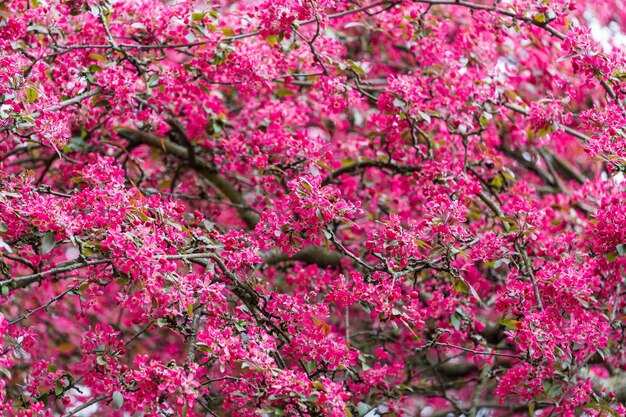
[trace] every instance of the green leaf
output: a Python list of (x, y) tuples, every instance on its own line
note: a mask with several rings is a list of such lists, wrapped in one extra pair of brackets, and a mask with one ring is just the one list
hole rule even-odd
[(61, 382), (57, 380), (55, 386), (55, 394), (56, 396), (60, 396), (64, 392), (64, 388)]
[(482, 300), (477, 292), (474, 288), (473, 286), (466, 282), (466, 284), (468, 287), (471, 295), (477, 300), (479, 304), (482, 304)]
[(98, 65), (94, 64), (90, 64), (88, 67), (89, 71), (93, 74), (93, 73), (100, 72), (102, 71), (102, 67)]
[(498, 320), (498, 324), (502, 325), (508, 328), (516, 330), (517, 328), (517, 323), (519, 323), (519, 321), (512, 318), (504, 318), (499, 321)]
[(314, 176), (319, 176), (320, 174), (319, 170), (318, 169), (316, 164), (315, 163), (311, 163), (309, 166), (310, 173)]
[(31, 104), (35, 102), (39, 96), (39, 94), (37, 90), (33, 87), (28, 87), (26, 90), (26, 97), (29, 103), (31, 103)]
[(9, 292), (9, 287), (7, 286), (2, 286), (1, 289), (2, 296), (7, 296)]
[(12, 375), (9, 369), (3, 366), (0, 366), (0, 373), (7, 377), (5, 378), (11, 379)]
[(462, 279), (458, 279), (455, 283), (453, 287), (454, 291), (459, 292), (461, 292), (467, 294), (469, 293), (469, 287), (467, 283), (467, 282)]
[(206, 15), (206, 12), (192, 12), (192, 19), (195, 21), (202, 21)]
[(154, 87), (158, 85), (159, 75), (157, 74), (152, 74), (149, 78), (147, 84), (150, 87)]
[(277, 89), (275, 93), (277, 97), (281, 98), (286, 97), (292, 95), (296, 94), (295, 93), (293, 90), (286, 88)]
[(549, 127), (543, 127), (545, 128), (541, 128), (537, 133), (538, 137), (543, 137), (552, 132), (552, 129)]
[(309, 181), (303, 180), (300, 183), (300, 185), (308, 191), (311, 191), (312, 189), (311, 183), (310, 185), (308, 182)]
[(46, 255), (48, 253), (56, 246), (55, 233), (53, 232), (48, 232), (43, 236), (41, 246), (41, 251), (42, 255)]
[(12, 250), (10, 246), (1, 238), (0, 239), (0, 248), (1, 248), (5, 250), (9, 253), (12, 253)]
[(31, 117), (23, 115), (21, 116), (23, 124), (27, 126), (34, 126), (35, 124), (35, 120)]
[(459, 331), (460, 329), (461, 322), (461, 318), (459, 314), (458, 313), (454, 313), (451, 317), (451, 322), (455, 330)]
[(112, 396), (113, 404), (115, 409), (118, 410), (122, 407), (124, 401), (124, 397), (123, 396), (119, 391), (115, 391)]
[(222, 28), (221, 29), (221, 30), (224, 36), (228, 37), (232, 37), (235, 36), (235, 32), (232, 28), (226, 27)]
[(365, 75), (367, 74), (359, 62), (357, 62), (349, 60), (350, 67), (357, 73), (361, 75)]
[(131, 28), (142, 30), (147, 30), (146, 25), (140, 22), (135, 22), (131, 24)]
[(94, 107), (110, 107), (110, 104), (108, 100), (104, 99), (98, 101), (93, 104)]
[(357, 414), (358, 412), (359, 416), (363, 416), (365, 415), (372, 410), (372, 407), (368, 404), (363, 402), (359, 402), (357, 406)]
[(8, 231), (8, 227), (5, 222), (0, 222), (0, 233), (7, 233)]
[(92, 53), (93, 54), (89, 54), (89, 57), (98, 61), (102, 62), (106, 62), (106, 58), (100, 54)]
[(278, 37), (274, 35), (269, 35), (269, 36), (265, 38), (266, 42), (270, 45), (272, 46), (278, 43)]
[(559, 384), (555, 384), (551, 386), (547, 394), (548, 397), (551, 398), (555, 398), (561, 395), (562, 393), (562, 386)]
[(418, 110), (418, 114), (421, 116), (424, 121), (430, 124), (431, 122), (431, 116), (428, 114), (420, 110)]
[(626, 246), (623, 244), (619, 244), (616, 246), (616, 250), (619, 255), (623, 257), (626, 252)]

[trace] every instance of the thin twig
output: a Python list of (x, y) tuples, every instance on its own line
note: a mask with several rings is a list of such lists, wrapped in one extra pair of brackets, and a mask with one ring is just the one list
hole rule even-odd
[(92, 405), (97, 403), (109, 397), (105, 395), (100, 395), (77, 407), (72, 410), (71, 411), (64, 415), (64, 417), (68, 417), (72, 416), (89, 407)]
[(472, 349), (468, 348), (447, 343), (435, 342), (434, 345), (447, 347), (464, 351), (470, 353), (479, 355), (507, 357), (519, 359), (520, 357), (519, 355), (503, 353), (492, 352), (486, 351), (479, 351)]
[(50, 301), (43, 305), (30, 311), (25, 315), (17, 319), (10, 321), (8, 325), (13, 325), (22, 321), (28, 318), (32, 315), (43, 309), (46, 309), (55, 302), (61, 299), (70, 292), (74, 291), (78, 287), (75, 285), (54, 297), (50, 299)]

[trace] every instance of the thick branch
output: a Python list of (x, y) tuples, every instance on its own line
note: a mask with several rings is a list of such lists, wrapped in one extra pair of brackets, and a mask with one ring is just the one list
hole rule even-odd
[(315, 246), (308, 246), (292, 256), (289, 256), (283, 253), (278, 247), (265, 252), (260, 255), (266, 264), (274, 264), (289, 260), (301, 261), (316, 264), (322, 267), (334, 266), (339, 264), (344, 255), (338, 252), (330, 252), (323, 248)]
[(544, 150), (553, 160), (555, 164), (556, 168), (563, 177), (567, 179), (573, 179), (581, 185), (587, 181), (587, 178), (581, 173), (568, 161), (560, 157), (550, 150)]
[(355, 172), (361, 169), (373, 167), (381, 169), (388, 169), (397, 173), (402, 173), (419, 172), (422, 168), (418, 166), (399, 165), (391, 162), (373, 161), (360, 161), (340, 168), (332, 172), (323, 180), (322, 185), (324, 186), (331, 183), (342, 175)]
[(61, 273), (68, 272), (78, 269), (90, 266), (98, 265), (110, 262), (108, 259), (102, 259), (100, 260), (96, 260), (84, 262), (82, 261), (75, 261), (70, 264), (51, 269), (34, 274), (24, 276), (13, 279), (11, 279), (0, 281), (0, 287), (7, 286), (9, 290), (13, 290), (26, 287), (31, 284), (40, 281), (43, 277), (51, 275), (56, 275)]
[(499, 148), (503, 154), (513, 159), (522, 165), (526, 168), (534, 173), (541, 179), (543, 183), (551, 187), (556, 186), (555, 181), (551, 178), (549, 173), (544, 170), (531, 161), (525, 158), (521, 153), (513, 151), (507, 147), (502, 146)]
[[(190, 158), (189, 151), (186, 147), (177, 144), (167, 139), (161, 138), (149, 133), (127, 128), (121, 128), (117, 130), (118, 135), (132, 143), (146, 144), (154, 148), (162, 150), (190, 164), (192, 168), (206, 179), (225, 195), (237, 210), (240, 217), (251, 230), (260, 220), (259, 216), (248, 204), (240, 192), (224, 177), (218, 172), (216, 168), (199, 158)], [(329, 252), (322, 248), (314, 246), (309, 246), (293, 256), (287, 256), (278, 249), (274, 249), (260, 254), (266, 263), (272, 264), (288, 260), (295, 260), (314, 263), (323, 267), (338, 265), (344, 255), (333, 252)]]
[(187, 148), (166, 139), (158, 137), (150, 133), (127, 128), (121, 128), (117, 130), (118, 135), (133, 143), (143, 143), (157, 149), (161, 149), (170, 154), (182, 160), (189, 162), (191, 167), (217, 188), (229, 201), (235, 205), (239, 215), (249, 228), (253, 229), (260, 220), (260, 218), (247, 203), (241, 193), (225, 178), (217, 171), (217, 169), (201, 159), (191, 159)]

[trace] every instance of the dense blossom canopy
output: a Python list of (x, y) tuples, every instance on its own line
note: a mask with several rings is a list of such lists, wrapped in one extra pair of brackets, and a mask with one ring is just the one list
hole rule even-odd
[(4, 416), (334, 416), (614, 416), (626, 414), (626, 289), (623, 278), (626, 266), (626, 56), (618, 41), (626, 24), (626, 10), (621, 0), (0, 0), (0, 413)]

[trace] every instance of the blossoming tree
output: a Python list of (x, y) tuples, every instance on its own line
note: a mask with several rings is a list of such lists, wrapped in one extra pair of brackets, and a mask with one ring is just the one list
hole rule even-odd
[(609, 39), (621, 34), (626, 17), (621, 0), (248, 0), (244, 1), (76, 0), (0, 0), (0, 412), (5, 416), (424, 416), (615, 416), (625, 414), (626, 330), (626, 187), (619, 179), (626, 168), (626, 57), (619, 45), (592, 37), (590, 26)]

